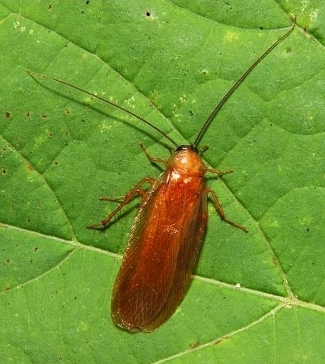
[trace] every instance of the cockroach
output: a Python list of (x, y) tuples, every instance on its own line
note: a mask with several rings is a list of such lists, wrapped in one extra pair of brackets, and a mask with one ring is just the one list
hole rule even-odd
[[(140, 146), (151, 162), (162, 163), (167, 169), (156, 179), (149, 177), (144, 178), (121, 199), (101, 198), (102, 200), (119, 201), (119, 206), (99, 224), (88, 226), (88, 228), (105, 228), (115, 215), (136, 196), (140, 196), (142, 200), (132, 226), (121, 266), (113, 290), (111, 306), (111, 314), (115, 325), (131, 332), (151, 332), (168, 320), (182, 301), (188, 288), (199, 253), (206, 228), (208, 215), (207, 206), (209, 193), (221, 220), (245, 232), (247, 228), (227, 218), (214, 191), (205, 185), (204, 175), (208, 172), (220, 176), (231, 171), (221, 171), (207, 167), (198, 152), (198, 145), (212, 121), (227, 100), (257, 65), (294, 30), (295, 20), (293, 26), (267, 49), (238, 79), (211, 112), (199, 131), (192, 145), (179, 145), (153, 124), (121, 106), (61, 80), (29, 71), (31, 75), (49, 79), (61, 83), (92, 96), (128, 114), (146, 124), (162, 135), (177, 148), (167, 161), (150, 155), (141, 143)], [(151, 186), (147, 190), (143, 187), (146, 182)]]

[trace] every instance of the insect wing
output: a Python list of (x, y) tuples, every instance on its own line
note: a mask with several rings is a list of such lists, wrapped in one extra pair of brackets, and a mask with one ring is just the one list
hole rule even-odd
[(173, 281), (171, 288), (166, 301), (162, 309), (153, 321), (148, 324), (145, 331), (151, 331), (157, 328), (163, 323), (172, 315), (183, 299), (188, 288), (197, 259), (201, 249), (201, 246), (207, 223), (207, 197), (205, 188), (197, 199), (197, 204), (191, 208), (185, 208), (184, 215), (185, 219), (183, 225), (182, 233), (179, 239), (179, 247)]
[(203, 178), (191, 177), (184, 179), (174, 179), (171, 171), (167, 169), (157, 180), (149, 191), (147, 196), (141, 205), (132, 227), (123, 261), (114, 288), (112, 303), (112, 317), (117, 325), (131, 331), (151, 331), (158, 327), (171, 316), (184, 297), (199, 253), (207, 221), (207, 194)]

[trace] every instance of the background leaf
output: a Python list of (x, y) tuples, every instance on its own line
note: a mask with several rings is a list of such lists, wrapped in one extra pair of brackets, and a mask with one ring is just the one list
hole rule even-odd
[[(324, 358), (325, 316), (324, 202), (324, 91), (324, 4), (319, 1), (189, 1), (108, 1), (44, 1), (22, 2), (0, 0), (1, 81), (0, 156), (0, 253), (0, 361), (4, 363), (157, 363), (166, 361), (176, 363), (322, 363)], [(190, 143), (213, 107), (245, 69), (271, 44), (291, 26), (290, 16), (296, 14), (298, 24), (293, 33), (261, 63), (228, 101), (201, 142), (210, 146), (204, 154), (205, 162), (217, 169), (233, 168), (235, 172), (218, 181), (208, 177), (208, 185), (216, 191), (228, 217), (250, 228), (247, 234), (222, 223), (211, 204), (208, 229), (196, 274), (184, 301), (171, 319), (154, 333), (132, 335), (117, 329), (111, 322), (109, 309), (111, 292), (137, 205), (136, 201), (119, 215), (105, 232), (86, 230), (87, 225), (101, 221), (115, 205), (98, 201), (98, 196), (121, 196), (146, 175), (157, 176), (160, 172), (148, 162), (138, 145), (141, 140), (152, 154), (165, 159), (168, 155), (161, 136), (125, 115), (61, 85), (34, 79), (27, 74), (26, 69), (60, 78), (121, 104), (152, 122), (181, 144)]]

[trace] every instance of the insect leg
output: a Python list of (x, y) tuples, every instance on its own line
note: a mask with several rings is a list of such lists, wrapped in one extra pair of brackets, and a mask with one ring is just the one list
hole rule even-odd
[(140, 142), (140, 146), (143, 151), (146, 155), (148, 159), (152, 162), (158, 162), (164, 164), (166, 167), (167, 165), (167, 161), (163, 159), (151, 156), (147, 151), (146, 147), (141, 143)]
[(207, 192), (210, 193), (211, 196), (216, 209), (221, 219), (227, 223), (244, 231), (244, 232), (248, 232), (248, 229), (245, 227), (238, 224), (231, 220), (226, 217), (223, 209), (219, 201), (219, 200), (214, 191), (209, 188), (207, 188)]
[(120, 202), (119, 206), (114, 210), (102, 221), (98, 224), (87, 226), (88, 229), (104, 228), (117, 213), (135, 197), (138, 195), (139, 196), (143, 199), (147, 196), (147, 192), (142, 187), (142, 185), (146, 182), (148, 182), (152, 186), (155, 181), (155, 179), (151, 177), (148, 177), (144, 178), (140, 181), (122, 198), (114, 198), (102, 197), (99, 199), (104, 200)]
[(225, 174), (231, 173), (234, 171), (231, 169), (229, 169), (225, 171), (215, 170), (217, 169), (212, 169), (208, 168), (207, 171), (208, 172), (215, 174), (220, 177), (221, 176)]

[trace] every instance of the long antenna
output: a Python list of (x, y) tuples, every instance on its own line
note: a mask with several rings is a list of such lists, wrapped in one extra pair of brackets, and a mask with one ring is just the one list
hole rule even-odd
[[(204, 134), (210, 125), (212, 121), (216, 115), (223, 106), (228, 99), (257, 65), (278, 45), (292, 32), (296, 24), (296, 18), (294, 18), (294, 22), (291, 28), (282, 36), (269, 47), (258, 59), (254, 61), (251, 65), (240, 77), (223, 97), (219, 103), (215, 107), (210, 114), (204, 123), (197, 136), (192, 146), (196, 149)], [(177, 148), (178, 144), (170, 137), (156, 126), (142, 117), (123, 107), (102, 97), (88, 91), (79, 87), (57, 78), (34, 72), (30, 70), (26, 71), (34, 78), (36, 77), (51, 80), (63, 84), (76, 90), (82, 92), (91, 96), (122, 111), (139, 120), (149, 126), (163, 136), (168, 140)]]
[(34, 78), (37, 77), (54, 81), (65, 85), (84, 93), (89, 95), (122, 111), (143, 122), (165, 137), (167, 139), (168, 139), (177, 149), (178, 145), (175, 141), (153, 124), (140, 116), (125, 108), (100, 96), (94, 94), (86, 90), (74, 85), (60, 79), (42, 74), (37, 73), (29, 70), (26, 71)]
[(215, 107), (210, 114), (206, 120), (203, 126), (199, 132), (192, 146), (196, 149), (204, 134), (210, 125), (215, 116), (223, 106), (228, 99), (246, 78), (257, 65), (277, 46), (292, 32), (296, 24), (296, 18), (294, 18), (294, 22), (291, 28), (282, 36), (269, 47), (258, 59), (254, 61), (251, 65), (240, 77), (226, 93), (221, 100)]

